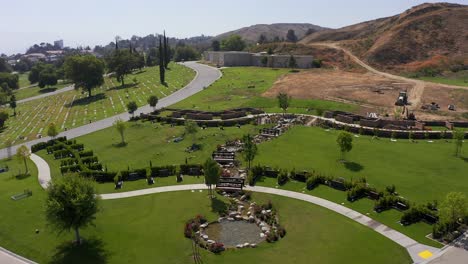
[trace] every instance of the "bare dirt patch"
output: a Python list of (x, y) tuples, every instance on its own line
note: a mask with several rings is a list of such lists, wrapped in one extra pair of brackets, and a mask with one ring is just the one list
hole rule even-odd
[(285, 92), (294, 98), (307, 99), (321, 99), (337, 101), (347, 101), (356, 103), (363, 106), (372, 107), (393, 107), (394, 103), (397, 98), (400, 91), (410, 90), (412, 85), (407, 83), (393, 80), (371, 73), (359, 73), (336, 70), (329, 70), (317, 69), (284, 76), (277, 81), (272, 88), (265, 92), (263, 96), (270, 97), (274, 97), (280, 92)]

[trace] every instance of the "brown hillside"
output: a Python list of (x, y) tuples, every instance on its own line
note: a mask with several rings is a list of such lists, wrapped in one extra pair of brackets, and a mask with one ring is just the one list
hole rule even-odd
[(311, 24), (305, 23), (278, 23), (276, 24), (259, 24), (250, 26), (224, 33), (215, 37), (214, 39), (223, 39), (231, 35), (239, 35), (246, 41), (250, 43), (256, 43), (258, 40), (261, 34), (265, 35), (269, 41), (277, 37), (281, 39), (287, 38), (285, 37), (289, 29), (294, 30), (296, 35), (299, 39), (303, 38), (308, 30), (311, 29), (314, 31), (320, 31), (328, 29)]
[(314, 33), (304, 38), (300, 43), (310, 43), (324, 41), (339, 41), (369, 63), (379, 68), (401, 71), (414, 71), (421, 70), (415, 65), (431, 65), (431, 67), (450, 67), (456, 64), (468, 65), (468, 6), (444, 3), (424, 4), (412, 8), (399, 15), (366, 22), (334, 30), (328, 30)]

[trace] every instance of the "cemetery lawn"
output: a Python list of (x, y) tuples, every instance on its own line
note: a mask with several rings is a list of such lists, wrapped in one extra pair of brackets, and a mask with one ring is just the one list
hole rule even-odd
[(25, 99), (31, 97), (39, 95), (56, 91), (69, 86), (71, 83), (66, 82), (62, 82), (60, 81), (57, 85), (50, 87), (46, 87), (41, 89), (40, 87), (36, 85), (31, 87), (20, 89), (15, 91), (15, 95), (17, 100)]
[(17, 79), (19, 79), (18, 83), (20, 88), (27, 87), (33, 85), (38, 85), (36, 84), (31, 84), (28, 79), (29, 75), (29, 72), (25, 72), (23, 73), (19, 73), (17, 74), (19, 78)]
[(400, 139), (396, 142), (392, 142), (388, 139), (384, 138), (376, 140), (366, 136), (353, 137), (353, 149), (346, 156), (348, 164), (339, 163), (340, 153), (336, 141), (337, 136), (341, 131), (333, 130), (329, 131), (316, 127), (295, 126), (281, 136), (271, 141), (263, 143), (258, 146), (258, 156), (253, 163), (288, 169), (305, 170), (311, 171), (315, 170), (323, 174), (336, 177), (343, 177), (348, 179), (365, 177), (370, 185), (382, 190), (387, 186), (394, 184), (398, 193), (412, 202), (423, 203), (435, 200), (442, 201), (446, 194), (453, 191), (461, 192), (468, 196), (468, 182), (465, 177), (468, 167), (466, 145), (464, 151), (465, 159), (454, 157), (454, 143), (443, 140), (434, 140), (433, 144), (421, 139), (412, 144), (408, 140)]
[[(164, 86), (159, 83), (159, 67), (144, 68), (141, 72), (136, 72), (126, 77), (126, 85), (124, 89), (115, 79), (105, 78), (105, 82), (103, 86), (92, 91), (92, 97), (88, 98), (86, 93), (80, 91), (71, 91), (21, 104), (18, 104), (17, 111), (19, 115), (15, 117), (11, 117), (6, 123), (6, 127), (0, 134), (0, 147), (4, 147), (4, 143), (9, 139), (13, 141), (13, 144), (19, 144), (37, 138), (38, 134), (46, 135), (46, 126), (53, 121), (60, 131), (76, 127), (119, 114), (128, 111), (126, 106), (129, 101), (134, 101), (140, 106), (147, 105), (147, 98), (151, 95), (155, 95), (161, 98), (166, 96), (185, 86), (196, 76), (194, 71), (184, 66), (176, 64), (170, 64), (171, 70), (166, 72), (166, 78), (169, 86)], [(132, 83), (135, 77), (137, 80), (137, 84)], [(12, 109), (7, 109), (12, 114)]]
[[(280, 76), (290, 73), (288, 69), (276, 69), (257, 67), (235, 67), (231, 68), (222, 69), (223, 77), (202, 91), (172, 106), (171, 108), (188, 109), (211, 111), (215, 111), (243, 107), (251, 107), (260, 108), (267, 112), (283, 112), (278, 106), (277, 98), (267, 98), (260, 96), (271, 87)], [(321, 100), (309, 100), (293, 99), (287, 112), (294, 113), (301, 113), (316, 114), (315, 109), (327, 110), (331, 109), (335, 110), (350, 111), (356, 110), (357, 106), (329, 101)]]
[[(77, 138), (77, 143), (84, 143), (85, 149), (92, 150), (102, 164), (107, 167), (109, 171), (114, 171), (132, 169), (149, 168), (149, 161), (154, 166), (185, 164), (185, 158), (189, 164), (202, 164), (209, 158), (218, 145), (237, 138), (241, 138), (246, 133), (257, 134), (261, 126), (245, 125), (240, 128), (234, 127), (225, 127), (223, 131), (217, 128), (198, 129), (195, 142), (202, 145), (201, 150), (190, 153), (185, 151), (193, 142), (191, 136), (185, 137), (183, 141), (176, 143), (172, 142), (175, 138), (183, 136), (185, 127), (181, 126), (170, 127), (170, 125), (155, 124), (140, 121), (127, 123), (128, 127), (125, 133), (127, 145), (123, 147), (118, 146), (121, 140), (119, 133), (112, 127)], [(124, 183), (124, 187), (120, 190), (114, 190), (114, 183), (97, 184), (98, 193), (123, 192), (138, 189), (177, 184), (174, 176), (166, 178), (155, 178), (155, 185), (148, 185), (145, 180)], [(60, 161), (54, 159), (51, 155), (47, 155), (45, 150), (37, 153), (48, 162), (52, 172), (52, 176), (60, 175)], [(198, 177), (185, 176), (182, 184), (203, 183), (203, 177)]]
[[(186, 220), (202, 213), (211, 221), (218, 219), (205, 192), (175, 192), (115, 200), (105, 200), (101, 202), (101, 208), (94, 225), (81, 230), (85, 243), (79, 247), (72, 246), (71, 242), (74, 237), (70, 231), (58, 234), (45, 222), (44, 205), (46, 194), (37, 183), (37, 171), (31, 162), (32, 173), (30, 177), (19, 180), (13, 177), (11, 173), (0, 173), (0, 195), (3, 202), (0, 208), (0, 246), (40, 263), (148, 263), (148, 259), (160, 263), (191, 263), (191, 242), (183, 236), (183, 227)], [(287, 236), (276, 244), (261, 243), (256, 249), (230, 250), (217, 255), (201, 250), (203, 262), (207, 264), (216, 263), (238, 263), (246, 259), (260, 263), (308, 263), (312, 262), (331, 263), (411, 263), (409, 256), (403, 248), (377, 233), (347, 218), (325, 209), (300, 201), (276, 196), (261, 194), (253, 194), (254, 199), (258, 202), (272, 201), (279, 211), (280, 221), (287, 231)], [(31, 197), (18, 201), (10, 200), (11, 195), (20, 193), (25, 189), (30, 189), (34, 193)], [(13, 173), (24, 166), (16, 160), (11, 161), (0, 161), (0, 167), (7, 163)], [(35, 234), (35, 229), (39, 229), (39, 233)]]

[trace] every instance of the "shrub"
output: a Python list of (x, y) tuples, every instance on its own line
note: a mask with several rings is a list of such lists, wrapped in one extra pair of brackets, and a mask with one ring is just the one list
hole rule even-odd
[(355, 201), (365, 196), (366, 194), (366, 192), (368, 192), (370, 188), (365, 185), (367, 184), (362, 183), (358, 183), (360, 184), (357, 184), (347, 191), (347, 200), (351, 202)]
[(88, 150), (90, 151), (83, 151), (79, 152), (79, 156), (82, 158), (85, 157), (89, 157), (94, 155), (92, 150)]
[(266, 241), (270, 243), (272, 243), (278, 240), (278, 235), (274, 232), (270, 232), (266, 237)]
[(282, 238), (286, 235), (286, 231), (285, 228), (279, 225), (277, 227), (277, 233), (281, 239)]
[(288, 173), (285, 171), (283, 171), (278, 175), (277, 182), (279, 185), (283, 185), (288, 182), (289, 178), (288, 177)]
[(325, 178), (324, 176), (318, 175), (314, 175), (310, 177), (309, 177), (306, 182), (306, 188), (309, 190), (311, 190), (318, 186), (320, 184), (324, 184), (326, 179)]
[(154, 167), (150, 168), (152, 177), (165, 177), (173, 175), (177, 174), (176, 173), (176, 167), (171, 165), (167, 165), (169, 166)]
[(217, 254), (218, 254), (225, 250), (224, 245), (224, 244), (216, 242), (217, 243), (214, 243), (210, 245), (209, 246), (209, 250), (214, 253)]

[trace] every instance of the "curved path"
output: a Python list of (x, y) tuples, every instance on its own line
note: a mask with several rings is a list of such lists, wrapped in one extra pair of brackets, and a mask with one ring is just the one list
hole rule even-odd
[(17, 101), (18, 104), (27, 102), (39, 99), (46, 97), (55, 95), (73, 90), (74, 90), (74, 85), (70, 85), (70, 86), (65, 87), (57, 90), (53, 92), (41, 94), (36, 96), (30, 97), (23, 99)]
[[(434, 255), (439, 255), (440, 249), (429, 246), (419, 243), (405, 235), (386, 226), (360, 213), (348, 208), (325, 199), (302, 193), (279, 189), (257, 186), (246, 186), (245, 189), (249, 191), (272, 194), (290, 198), (300, 200), (326, 208), (342, 215), (370, 228), (393, 241), (403, 247), (407, 249), (414, 263), (421, 263), (431, 258), (423, 258), (418, 254), (427, 251)], [(104, 200), (121, 199), (159, 193), (178, 191), (186, 191), (207, 189), (206, 184), (188, 184), (186, 185), (181, 185), (158, 187), (118, 193), (101, 194), (100, 197)], [(38, 176), (39, 182), (44, 189), (46, 188), (51, 179), (50, 168), (46, 161), (32, 153), (31, 158), (38, 168)]]
[(426, 85), (435, 85), (448, 88), (455, 89), (463, 89), (468, 90), (468, 87), (451, 85), (430, 82), (408, 78), (401, 76), (395, 75), (385, 72), (380, 71), (369, 65), (360, 59), (352, 53), (347, 49), (340, 46), (336, 43), (320, 42), (318, 43), (312, 43), (309, 45), (324, 46), (335, 49), (341, 50), (353, 60), (358, 64), (369, 71), (373, 73), (387, 78), (406, 82), (410, 83), (414, 85), (410, 91), (408, 101), (411, 102), (410, 108), (414, 109), (418, 108), (421, 102), (421, 98), (423, 94)]
[[(157, 107), (158, 109), (169, 106), (185, 99), (198, 92), (203, 90), (206, 87), (218, 80), (222, 75), (220, 71), (216, 68), (195, 62), (186, 62), (181, 64), (192, 69), (196, 72), (195, 78), (185, 87), (159, 100)], [(107, 128), (112, 126), (115, 119), (129, 120), (130, 116), (128, 113), (122, 113), (117, 115), (104, 119), (82, 126), (71, 129), (60, 133), (60, 136), (65, 136), (68, 138), (74, 138)], [(40, 142), (44, 142), (50, 139), (50, 137), (43, 137), (43, 138), (30, 141), (18, 145), (12, 146), (11, 153), (15, 153), (17, 148), (21, 145), (25, 145), (29, 147)], [(148, 105), (138, 108), (134, 115), (138, 115), (141, 113), (147, 113), (152, 111), (152, 108)], [(0, 159), (4, 159), (8, 156), (8, 152), (6, 148), (0, 150)]]

